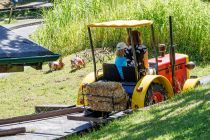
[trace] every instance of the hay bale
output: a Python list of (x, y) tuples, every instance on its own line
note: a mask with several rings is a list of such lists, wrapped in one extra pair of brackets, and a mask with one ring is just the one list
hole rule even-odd
[(122, 87), (121, 83), (115, 82), (94, 82), (96, 83), (92, 83), (87, 85), (86, 86), (84, 90), (85, 93), (95, 95), (103, 96), (112, 97), (114, 94), (114, 98), (115, 96), (116, 98), (122, 96), (122, 93), (125, 92), (123, 88)]
[(90, 107), (92, 110), (110, 112), (114, 111), (118, 111), (125, 110), (127, 107), (128, 97), (121, 84), (117, 82), (96, 82), (86, 85), (86, 86), (83, 90), (83, 92), (85, 95), (87, 99), (87, 102)]
[(106, 112), (119, 111), (126, 110), (127, 108), (127, 102), (123, 102), (116, 104), (114, 104), (114, 107), (112, 103), (104, 102), (96, 102), (91, 100), (87, 100), (88, 104), (92, 110)]

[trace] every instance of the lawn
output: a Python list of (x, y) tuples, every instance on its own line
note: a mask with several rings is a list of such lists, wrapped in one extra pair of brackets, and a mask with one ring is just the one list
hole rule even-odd
[(34, 113), (34, 106), (44, 104), (76, 104), (76, 96), (79, 85), (84, 76), (90, 72), (91, 72), (92, 65), (88, 64), (85, 69), (82, 69), (72, 73), (69, 72), (71, 71), (70, 64), (70, 60), (71, 56), (69, 56), (64, 59), (65, 64), (66, 64), (64, 69), (60, 71), (55, 71), (51, 73), (45, 74), (49, 70), (48, 65), (44, 65), (43, 70), (39, 71), (35, 70), (31, 68), (27, 68), (25, 72), (16, 73), (4, 78), (0, 78), (0, 118), (10, 117), (15, 116), (29, 114)]
[(210, 89), (210, 84), (198, 88), (185, 94), (180, 94), (162, 104), (153, 106), (148, 109), (142, 109), (124, 118), (115, 121), (101, 128), (101, 130), (91, 132), (82, 136), (76, 135), (78, 136), (69, 137), (69, 139), (78, 139), (87, 140), (100, 139), (107, 140), (114, 139), (126, 140), (130, 139), (134, 140), (145, 139), (161, 139), (159, 140), (168, 139), (173, 139), (177, 140), (186, 139), (201, 139), (205, 140), (210, 139)]
[[(77, 93), (80, 83), (84, 77), (86, 75), (93, 70), (92, 62), (87, 64), (86, 68), (71, 73), (70, 63), (70, 59), (74, 56), (72, 55), (64, 58), (65, 65), (64, 69), (59, 71), (55, 71), (51, 73), (45, 74), (49, 70), (48, 65), (43, 65), (43, 70), (39, 71), (29, 68), (26, 69), (25, 72), (16, 73), (4, 78), (0, 78), (0, 118), (10, 117), (34, 113), (34, 106), (44, 104), (76, 104), (76, 99)], [(193, 75), (197, 75), (199, 76), (206, 75), (210, 75), (210, 64), (198, 66), (192, 71)]]

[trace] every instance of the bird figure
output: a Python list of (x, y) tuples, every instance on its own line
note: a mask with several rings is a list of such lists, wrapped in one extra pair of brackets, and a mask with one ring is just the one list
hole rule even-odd
[(49, 62), (49, 65), (50, 71), (60, 70), (63, 69), (63, 68), (65, 64), (64, 65), (63, 61), (61, 57), (58, 62)]
[(71, 60), (71, 69), (75, 69), (73, 68), (78, 69), (79, 69), (83, 67), (85, 67), (86, 64), (85, 63), (84, 59), (83, 59), (78, 55), (76, 55), (76, 57), (72, 59)]

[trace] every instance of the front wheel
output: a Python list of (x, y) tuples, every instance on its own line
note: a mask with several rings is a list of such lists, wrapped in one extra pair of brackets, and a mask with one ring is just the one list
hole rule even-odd
[(163, 85), (155, 83), (152, 83), (149, 87), (147, 91), (147, 93), (145, 97), (144, 105), (147, 106), (155, 104), (166, 100), (167, 98), (167, 93), (164, 87), (163, 86)]

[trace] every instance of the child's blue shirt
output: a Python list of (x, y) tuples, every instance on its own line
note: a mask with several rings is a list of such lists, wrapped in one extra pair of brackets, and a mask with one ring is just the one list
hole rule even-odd
[(118, 70), (122, 80), (123, 79), (124, 79), (122, 68), (123, 66), (127, 66), (127, 64), (126, 57), (122, 57), (116, 56), (115, 60), (115, 64)]

